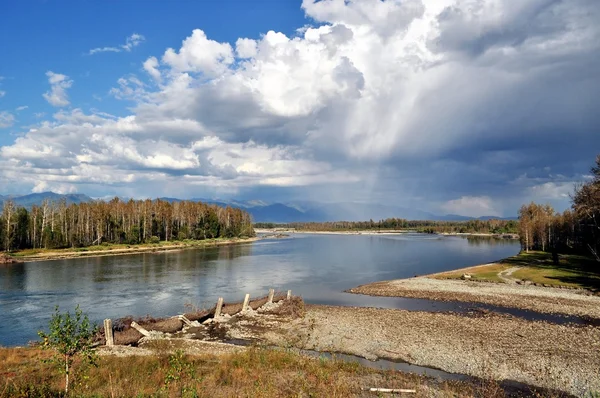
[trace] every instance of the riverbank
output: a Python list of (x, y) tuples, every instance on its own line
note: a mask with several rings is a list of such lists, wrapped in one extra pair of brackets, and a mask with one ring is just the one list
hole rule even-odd
[(491, 314), (468, 317), (454, 314), (418, 312), (368, 308), (350, 308), (309, 305), (305, 318), (293, 321), (276, 330), (265, 333), (265, 339), (271, 343), (282, 345), (291, 340), (303, 348), (321, 351), (343, 352), (371, 359), (386, 358), (439, 369), (452, 373), (457, 373), (495, 380), (512, 380), (533, 385), (562, 391), (579, 396), (587, 392), (600, 390), (600, 328), (590, 327), (575, 327), (528, 321)]
[(11, 253), (11, 258), (18, 262), (27, 262), (53, 260), (86, 257), (113, 256), (118, 255), (133, 254), (149, 252), (156, 252), (173, 251), (194, 248), (201, 248), (254, 242), (260, 239), (259, 237), (254, 237), (250, 238), (233, 238), (227, 239), (223, 238), (202, 240), (196, 240), (174, 241), (167, 242), (163, 241), (153, 244), (128, 245), (122, 244), (110, 244), (93, 246), (78, 248), (54, 249), (29, 249)]
[[(577, 395), (600, 388), (597, 372), (600, 362), (597, 351), (600, 334), (599, 328), (573, 327), (526, 321), (490, 314), (465, 315), (312, 305), (305, 306), (301, 299), (295, 298), (255, 306), (245, 311), (231, 310), (233, 314), (205, 320), (173, 333), (153, 331), (135, 343), (136, 347), (119, 346), (99, 348), (100, 358), (99, 367), (90, 369), (87, 380), (79, 386), (78, 396), (134, 396), (156, 394), (162, 396), (195, 391), (198, 396), (352, 396), (360, 397), (373, 396), (366, 390), (370, 387), (414, 389), (416, 397), (440, 397), (449, 396), (494, 398), (507, 396), (564, 397), (568, 393)], [(0, 373), (8, 382), (0, 397), (12, 396), (9, 392), (43, 388), (47, 391), (58, 391), (61, 384), (60, 374), (41, 361), (49, 354), (33, 348), (0, 349)], [(376, 369), (349, 361), (310, 358), (298, 350), (343, 353), (371, 359), (387, 358), (474, 377), (439, 379), (418, 374)], [(527, 384), (504, 383), (505, 379)], [(252, 346), (238, 345), (243, 342)]]
[[(374, 229), (365, 230), (300, 230), (293, 228), (255, 228), (255, 233), (272, 234), (305, 234), (328, 235), (391, 235), (411, 233), (418, 233), (427, 234), (424, 232), (420, 232), (416, 229), (391, 229), (373, 230)], [(474, 237), (506, 239), (519, 239), (519, 235), (507, 233), (506, 234), (500, 233), (451, 233), (441, 232), (431, 234), (427, 233), (428, 235), (451, 236)]]
[(393, 234), (414, 233), (417, 231), (413, 230), (356, 230), (334, 231), (323, 231), (299, 230), (292, 228), (273, 228), (269, 229), (255, 229), (255, 233), (276, 234), (280, 233), (289, 234), (305, 234), (328, 235), (387, 235)]
[(349, 293), (377, 296), (417, 298), (444, 301), (455, 301), (479, 303), (530, 310), (543, 313), (549, 313), (588, 317), (600, 320), (600, 297), (596, 289), (600, 284), (600, 276), (590, 270), (596, 265), (578, 256), (562, 256), (558, 265), (554, 265), (548, 253), (523, 253), (498, 262), (446, 272), (405, 279), (376, 282), (349, 289)]

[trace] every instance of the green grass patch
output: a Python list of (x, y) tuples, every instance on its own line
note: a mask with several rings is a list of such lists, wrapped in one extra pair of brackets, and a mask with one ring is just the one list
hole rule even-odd
[(517, 255), (492, 264), (479, 266), (438, 274), (430, 277), (437, 279), (461, 279), (464, 274), (470, 274), (475, 281), (504, 282), (498, 275), (502, 271), (515, 267), (521, 267), (520, 269), (512, 273), (512, 278), (533, 283), (555, 287), (581, 288), (593, 291), (600, 291), (600, 264), (593, 259), (585, 256), (563, 254), (559, 255), (559, 264), (554, 264), (551, 253), (533, 251), (528, 253), (523, 252)]
[(493, 263), (495, 264), (481, 265), (460, 270), (437, 274), (432, 277), (436, 279), (462, 279), (463, 274), (469, 274), (472, 276), (472, 280), (478, 281), (497, 282), (504, 282), (498, 277), (498, 273), (511, 267), (510, 265), (499, 263)]
[(588, 257), (576, 255), (559, 255), (559, 264), (553, 264), (551, 253), (539, 252), (531, 252), (529, 253), (522, 253), (503, 261), (514, 266), (522, 266), (523, 268), (513, 273), (514, 278), (532, 282), (533, 283), (544, 284), (552, 286), (561, 286), (588, 289), (594, 291), (600, 291), (600, 264), (593, 259)]

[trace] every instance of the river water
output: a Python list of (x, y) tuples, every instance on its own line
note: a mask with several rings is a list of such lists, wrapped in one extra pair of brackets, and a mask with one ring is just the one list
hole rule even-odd
[[(191, 307), (211, 307), (220, 295), (230, 302), (241, 301), (247, 292), (254, 297), (266, 295), (269, 288), (284, 291), (290, 289), (312, 304), (379, 306), (383, 299), (343, 293), (343, 290), (374, 281), (410, 277), (495, 261), (515, 254), (520, 250), (518, 241), (489, 239), (468, 239), (461, 237), (414, 234), (388, 235), (324, 235), (296, 234), (289, 238), (273, 240), (265, 239), (254, 243), (168, 252), (49, 261), (0, 266), (0, 346), (22, 345), (37, 338), (36, 332), (46, 326), (56, 305), (63, 311), (73, 311), (77, 303), (96, 323), (107, 317), (114, 319), (129, 315), (169, 316), (189, 311)], [(444, 310), (446, 303), (433, 303), (426, 300), (394, 299), (394, 308)]]

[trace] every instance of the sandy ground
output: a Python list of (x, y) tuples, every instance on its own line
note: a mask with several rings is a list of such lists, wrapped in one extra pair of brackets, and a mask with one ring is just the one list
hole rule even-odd
[(62, 250), (60, 251), (44, 251), (40, 253), (29, 256), (17, 257), (16, 260), (22, 262), (42, 261), (85, 257), (93, 257), (110, 256), (151, 252), (177, 251), (187, 249), (200, 248), (227, 245), (249, 243), (260, 240), (258, 236), (253, 238), (245, 238), (226, 240), (205, 242), (199, 241), (199, 243), (189, 244), (183, 243), (164, 246), (151, 246), (141, 245), (128, 248), (113, 249), (109, 250), (71, 251)]
[(444, 371), (500, 380), (513, 380), (537, 386), (556, 389), (578, 395), (583, 394), (590, 390), (600, 390), (600, 327), (577, 327), (527, 321), (506, 316), (492, 315), (469, 317), (453, 314), (367, 308), (351, 308), (309, 305), (305, 317), (287, 322), (278, 322), (268, 317), (238, 320), (234, 318), (224, 325), (230, 338), (255, 338), (267, 344), (357, 355), (368, 359), (387, 358), (440, 369)]
[(177, 350), (181, 349), (190, 355), (223, 355), (242, 351), (248, 348), (219, 342), (184, 339), (162, 339), (160, 340), (147, 340), (140, 343), (138, 347), (124, 346), (115, 346), (109, 347), (103, 346), (98, 349), (99, 355), (111, 355), (123, 357), (134, 355), (146, 356), (153, 355), (160, 353), (166, 353), (171, 354)]
[(552, 288), (528, 285), (492, 283), (458, 280), (443, 280), (424, 277), (416, 277), (414, 278), (377, 282), (350, 289), (348, 292), (375, 296), (406, 297), (448, 301), (476, 302), (500, 306), (518, 308), (547, 313), (552, 313), (600, 318), (600, 297), (583, 290)]

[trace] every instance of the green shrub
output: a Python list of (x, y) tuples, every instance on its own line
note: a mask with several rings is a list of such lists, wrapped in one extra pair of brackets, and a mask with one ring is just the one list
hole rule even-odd
[(97, 332), (97, 328), (90, 324), (88, 317), (83, 314), (79, 306), (76, 307), (74, 317), (69, 312), (61, 314), (57, 305), (55, 311), (49, 324), (49, 334), (39, 330), (38, 334), (42, 340), (42, 348), (54, 351), (55, 355), (49, 361), (55, 364), (59, 371), (65, 374), (65, 394), (68, 394), (69, 386), (69, 376), (73, 371), (73, 364), (76, 357), (81, 359), (81, 366), (90, 365), (96, 366), (97, 357), (93, 347), (94, 337)]

